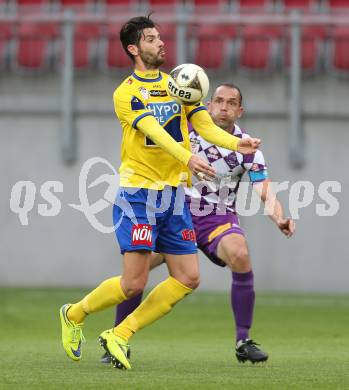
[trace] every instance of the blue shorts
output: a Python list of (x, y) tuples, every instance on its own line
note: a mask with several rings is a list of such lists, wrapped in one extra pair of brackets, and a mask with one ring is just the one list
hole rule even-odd
[(161, 191), (138, 188), (120, 188), (117, 194), (115, 203), (113, 209), (113, 218), (117, 240), (122, 254), (133, 251), (144, 250), (173, 254), (188, 254), (197, 253), (197, 245), (191, 217), (188, 207), (185, 201), (184, 189), (181, 187), (176, 188), (167, 186)]

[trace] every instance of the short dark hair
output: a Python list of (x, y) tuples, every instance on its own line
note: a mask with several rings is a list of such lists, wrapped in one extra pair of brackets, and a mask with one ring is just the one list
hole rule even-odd
[(125, 23), (122, 27), (120, 31), (120, 40), (124, 49), (126, 53), (131, 59), (134, 63), (134, 58), (132, 54), (127, 49), (128, 45), (138, 45), (140, 41), (142, 34), (143, 30), (147, 28), (153, 28), (157, 26), (150, 18), (151, 14), (147, 16), (140, 16), (132, 18)]
[(227, 87), (232, 89), (236, 89), (239, 93), (239, 103), (241, 107), (243, 100), (243, 98), (242, 93), (239, 87), (236, 85), (232, 83), (221, 83), (223, 84), (219, 84), (215, 89), (211, 97), (211, 101), (213, 100), (215, 93), (218, 88), (224, 86), (222, 87)]

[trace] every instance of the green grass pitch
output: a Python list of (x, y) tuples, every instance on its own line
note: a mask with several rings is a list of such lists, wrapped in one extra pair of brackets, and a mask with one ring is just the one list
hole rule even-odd
[(9, 289), (1, 288), (0, 296), (0, 389), (177, 389), (260, 389), (267, 390), (301, 389), (349, 389), (349, 296), (257, 294), (256, 307), (252, 336), (270, 353), (270, 360), (264, 365), (238, 364), (233, 353), (234, 333), (228, 294), (219, 294), (196, 292), (175, 307), (174, 311), (157, 323), (139, 332), (131, 341), (133, 370), (121, 371), (99, 363), (102, 351), (97, 341), (99, 333), (112, 325), (114, 309), (93, 315), (86, 320), (84, 331), (87, 341), (83, 346), (83, 360), (79, 362), (70, 361), (63, 350), (60, 341), (59, 306), (69, 301), (77, 301), (86, 291), (75, 289)]

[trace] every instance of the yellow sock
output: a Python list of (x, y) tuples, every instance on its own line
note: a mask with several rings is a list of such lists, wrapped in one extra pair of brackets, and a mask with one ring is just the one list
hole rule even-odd
[(114, 329), (114, 334), (120, 337), (126, 341), (137, 331), (159, 319), (169, 312), (173, 307), (173, 306), (187, 295), (193, 291), (193, 290), (187, 287), (171, 276), (170, 277), (155, 287), (149, 294), (139, 307)]
[(118, 304), (127, 299), (121, 287), (121, 276), (117, 276), (106, 280), (102, 282), (99, 286), (86, 296), (79, 302), (72, 305), (67, 314), (69, 320), (72, 320), (77, 323), (82, 323), (86, 316), (91, 313), (99, 311), (114, 305)]

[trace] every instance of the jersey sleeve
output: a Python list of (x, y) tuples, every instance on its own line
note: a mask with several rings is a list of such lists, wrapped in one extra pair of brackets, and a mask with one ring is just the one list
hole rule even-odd
[(155, 117), (152, 115), (150, 116), (144, 116), (139, 119), (138, 129), (151, 139), (154, 143), (160, 147), (165, 151), (184, 164), (187, 165), (192, 155), (192, 153), (174, 140), (164, 129), (162, 126), (160, 126)]
[(133, 90), (121, 87), (117, 89), (114, 93), (113, 98), (114, 106), (116, 114), (120, 121), (125, 121), (133, 128), (137, 128), (137, 123), (143, 118), (154, 114), (150, 110), (146, 108), (146, 103), (140, 95), (140, 94), (134, 92)]
[(137, 94), (133, 94), (132, 91), (125, 88), (121, 88), (116, 90), (113, 96), (115, 111), (120, 121), (126, 121), (131, 127), (140, 131), (146, 136), (150, 138), (153, 142), (165, 151), (186, 165), (187, 165), (192, 155), (192, 153), (174, 140), (158, 122), (154, 116), (152, 111), (146, 108), (146, 102)]
[(242, 166), (247, 170), (251, 184), (261, 182), (267, 179), (268, 177), (267, 167), (265, 161), (263, 153), (258, 149), (255, 154), (243, 155), (243, 161)]
[(186, 115), (188, 120), (189, 121), (193, 114), (199, 111), (200, 111), (204, 110), (207, 111), (207, 109), (205, 105), (201, 102), (195, 105), (185, 105), (183, 106), (185, 110)]
[(194, 110), (190, 111), (191, 115), (189, 119), (191, 123), (197, 132), (199, 134), (207, 141), (218, 146), (231, 150), (237, 151), (238, 145), (240, 138), (232, 135), (215, 125), (212, 119), (206, 109), (198, 109), (202, 106), (198, 106), (196, 111)]

